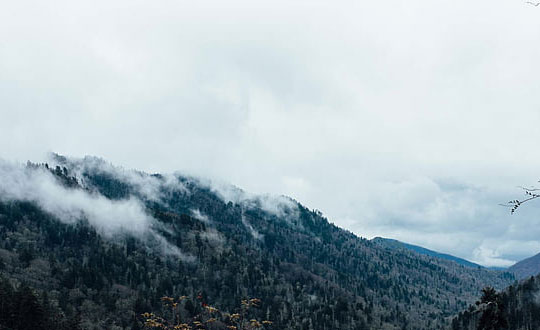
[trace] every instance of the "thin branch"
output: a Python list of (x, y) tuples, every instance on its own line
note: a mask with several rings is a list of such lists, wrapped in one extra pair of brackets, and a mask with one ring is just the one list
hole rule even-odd
[(522, 189), (526, 191), (532, 192), (533, 191), (540, 191), (540, 188), (528, 188), (520, 186), (517, 186), (517, 187)]
[(529, 197), (523, 200), (514, 200), (510, 201), (505, 204), (499, 204), (499, 205), (512, 208), (511, 209), (511, 214), (513, 214), (519, 206), (526, 202), (540, 197), (540, 195), (536, 194), (533, 194), (529, 192), (527, 192), (525, 193), (531, 197)]
[(506, 204), (500, 203), (497, 205), (504, 207), (509, 207), (509, 208), (514, 206), (511, 204)]
[(534, 195), (536, 196), (533, 196), (524, 200), (520, 201), (517, 205), (520, 205), (526, 202), (537, 198), (540, 197), (539, 195)]

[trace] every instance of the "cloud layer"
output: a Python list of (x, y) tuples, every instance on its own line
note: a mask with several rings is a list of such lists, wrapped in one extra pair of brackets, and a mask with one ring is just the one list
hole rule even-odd
[[(535, 152), (540, 135), (539, 97), (540, 10), (521, 1), (411, 0), (381, 1), (227, 1), (162, 1), (159, 6), (140, 1), (95, 1), (87, 4), (64, 0), (46, 1), (4, 1), (0, 6), (0, 157), (23, 162), (36, 159), (47, 150), (75, 156), (94, 154), (125, 167), (170, 174), (174, 171), (229, 181), (251, 192), (287, 195), (324, 212), (332, 221), (363, 236), (390, 236), (487, 264), (505, 264), (537, 253), (540, 222), (534, 205), (512, 217), (496, 205), (521, 193), (512, 187), (537, 182), (540, 157)], [(156, 195), (151, 182), (141, 182), (150, 198)], [(121, 207), (136, 212), (138, 206), (127, 203)]]
[(98, 194), (92, 194), (86, 191), (78, 189), (70, 189), (63, 186), (54, 178), (52, 174), (43, 168), (30, 169), (1, 160), (0, 165), (0, 199), (5, 200), (19, 200), (35, 202), (44, 210), (56, 216), (61, 220), (67, 223), (73, 223), (81, 219), (86, 219), (102, 233), (108, 236), (124, 231), (140, 236), (150, 231), (153, 220), (145, 211), (139, 200), (131, 198), (126, 200), (112, 201)]
[[(5, 202), (16, 200), (34, 202), (46, 212), (54, 216), (64, 223), (72, 224), (84, 219), (105, 237), (111, 239), (120, 234), (130, 234), (148, 243), (162, 253), (176, 256), (186, 261), (193, 261), (194, 257), (185, 254), (176, 247), (170, 244), (158, 233), (157, 229), (167, 230), (147, 213), (143, 202), (135, 196), (120, 200), (111, 200), (98, 193), (92, 193), (87, 190), (70, 188), (64, 186), (55, 178), (51, 172), (42, 167), (30, 168), (22, 165), (0, 160), (0, 200)], [(111, 169), (120, 170), (111, 166), (102, 170)], [(148, 191), (143, 189), (143, 193)]]

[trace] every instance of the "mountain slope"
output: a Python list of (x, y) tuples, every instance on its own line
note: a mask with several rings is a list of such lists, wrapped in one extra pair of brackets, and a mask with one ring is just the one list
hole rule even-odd
[(40, 300), (51, 311), (70, 320), (79, 319), (83, 329), (137, 329), (141, 324), (139, 315), (144, 312), (167, 313), (160, 301), (161, 296), (189, 296), (180, 306), (183, 319), (197, 317), (204, 308), (203, 299), (223, 310), (234, 311), (241, 299), (256, 297), (262, 300), (260, 307), (253, 311), (255, 317), (273, 320), (274, 329), (442, 329), (449, 324), (450, 317), (473, 301), (482, 287), (489, 285), (501, 288), (506, 286), (514, 279), (510, 274), (458, 266), (452, 262), (401, 250), (386, 249), (331, 224), (320, 212), (311, 210), (289, 198), (250, 195), (237, 188), (181, 175), (155, 175), (121, 169), (96, 158), (70, 159), (55, 155), (50, 164), (29, 164), (23, 167), (0, 163), (0, 273), (16, 286), (22, 283), (34, 288)]
[(508, 268), (508, 272), (509, 271), (515, 274), (517, 279), (522, 279), (540, 274), (540, 253), (538, 254), (518, 262), (512, 266)]
[(519, 330), (540, 329), (540, 276), (535, 276), (515, 284), (511, 286), (499, 293), (485, 294), (475, 305), (471, 305), (466, 311), (460, 313), (452, 322), (452, 330), (498, 329)]
[(464, 259), (447, 254), (441, 253), (418, 246), (406, 243), (393, 239), (384, 238), (380, 237), (377, 237), (372, 239), (373, 242), (382, 246), (390, 248), (399, 249), (405, 249), (413, 251), (420, 254), (442, 259), (453, 261), (461, 265), (474, 268), (484, 268), (481, 265), (468, 261)]

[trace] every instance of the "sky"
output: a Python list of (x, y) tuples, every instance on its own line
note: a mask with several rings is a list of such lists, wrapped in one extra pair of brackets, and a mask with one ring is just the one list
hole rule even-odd
[(518, 0), (296, 1), (121, 1), (4, 1), (0, 5), (0, 159), (17, 162), (38, 161), (51, 151), (75, 157), (100, 156), (117, 165), (152, 172), (178, 172), (228, 181), (250, 192), (291, 196), (308, 207), (322, 211), (332, 222), (363, 237), (385, 236), (461, 257), (489, 266), (504, 266), (540, 252), (540, 202), (524, 205), (514, 215), (498, 204), (524, 196), (518, 186), (533, 186), (540, 178), (540, 153), (536, 153), (540, 120), (540, 9)]

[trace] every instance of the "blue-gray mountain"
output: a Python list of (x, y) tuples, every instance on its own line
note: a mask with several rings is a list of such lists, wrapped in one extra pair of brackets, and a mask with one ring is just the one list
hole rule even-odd
[(518, 279), (523, 279), (540, 274), (540, 253), (538, 254), (518, 262), (512, 266), (508, 268), (508, 271), (513, 272)]
[[(270, 329), (443, 329), (448, 327), (453, 316), (475, 300), (484, 286), (493, 286), (500, 289), (515, 281), (510, 273), (461, 266), (453, 262), (401, 249), (389, 249), (357, 236), (330, 223), (322, 214), (286, 197), (252, 196), (237, 188), (187, 176), (150, 174), (118, 168), (96, 158), (71, 159), (55, 155), (49, 163), (20, 166), (0, 163), (0, 275), (0, 329), (138, 329), (142, 327), (140, 313), (149, 312), (168, 316), (159, 299), (163, 296), (188, 296), (177, 315), (183, 319), (198, 318), (207, 301), (221, 310), (235, 311), (241, 299), (255, 297), (263, 300), (253, 317), (274, 321)], [(218, 320), (206, 328), (223, 329), (223, 323)]]
[(468, 267), (477, 268), (484, 268), (480, 265), (461, 258), (427, 249), (419, 246), (406, 243), (393, 239), (384, 238), (380, 237), (377, 237), (372, 239), (373, 242), (380, 245), (384, 247), (395, 249), (404, 249), (408, 250), (413, 251), (419, 254), (452, 261), (464, 266)]

